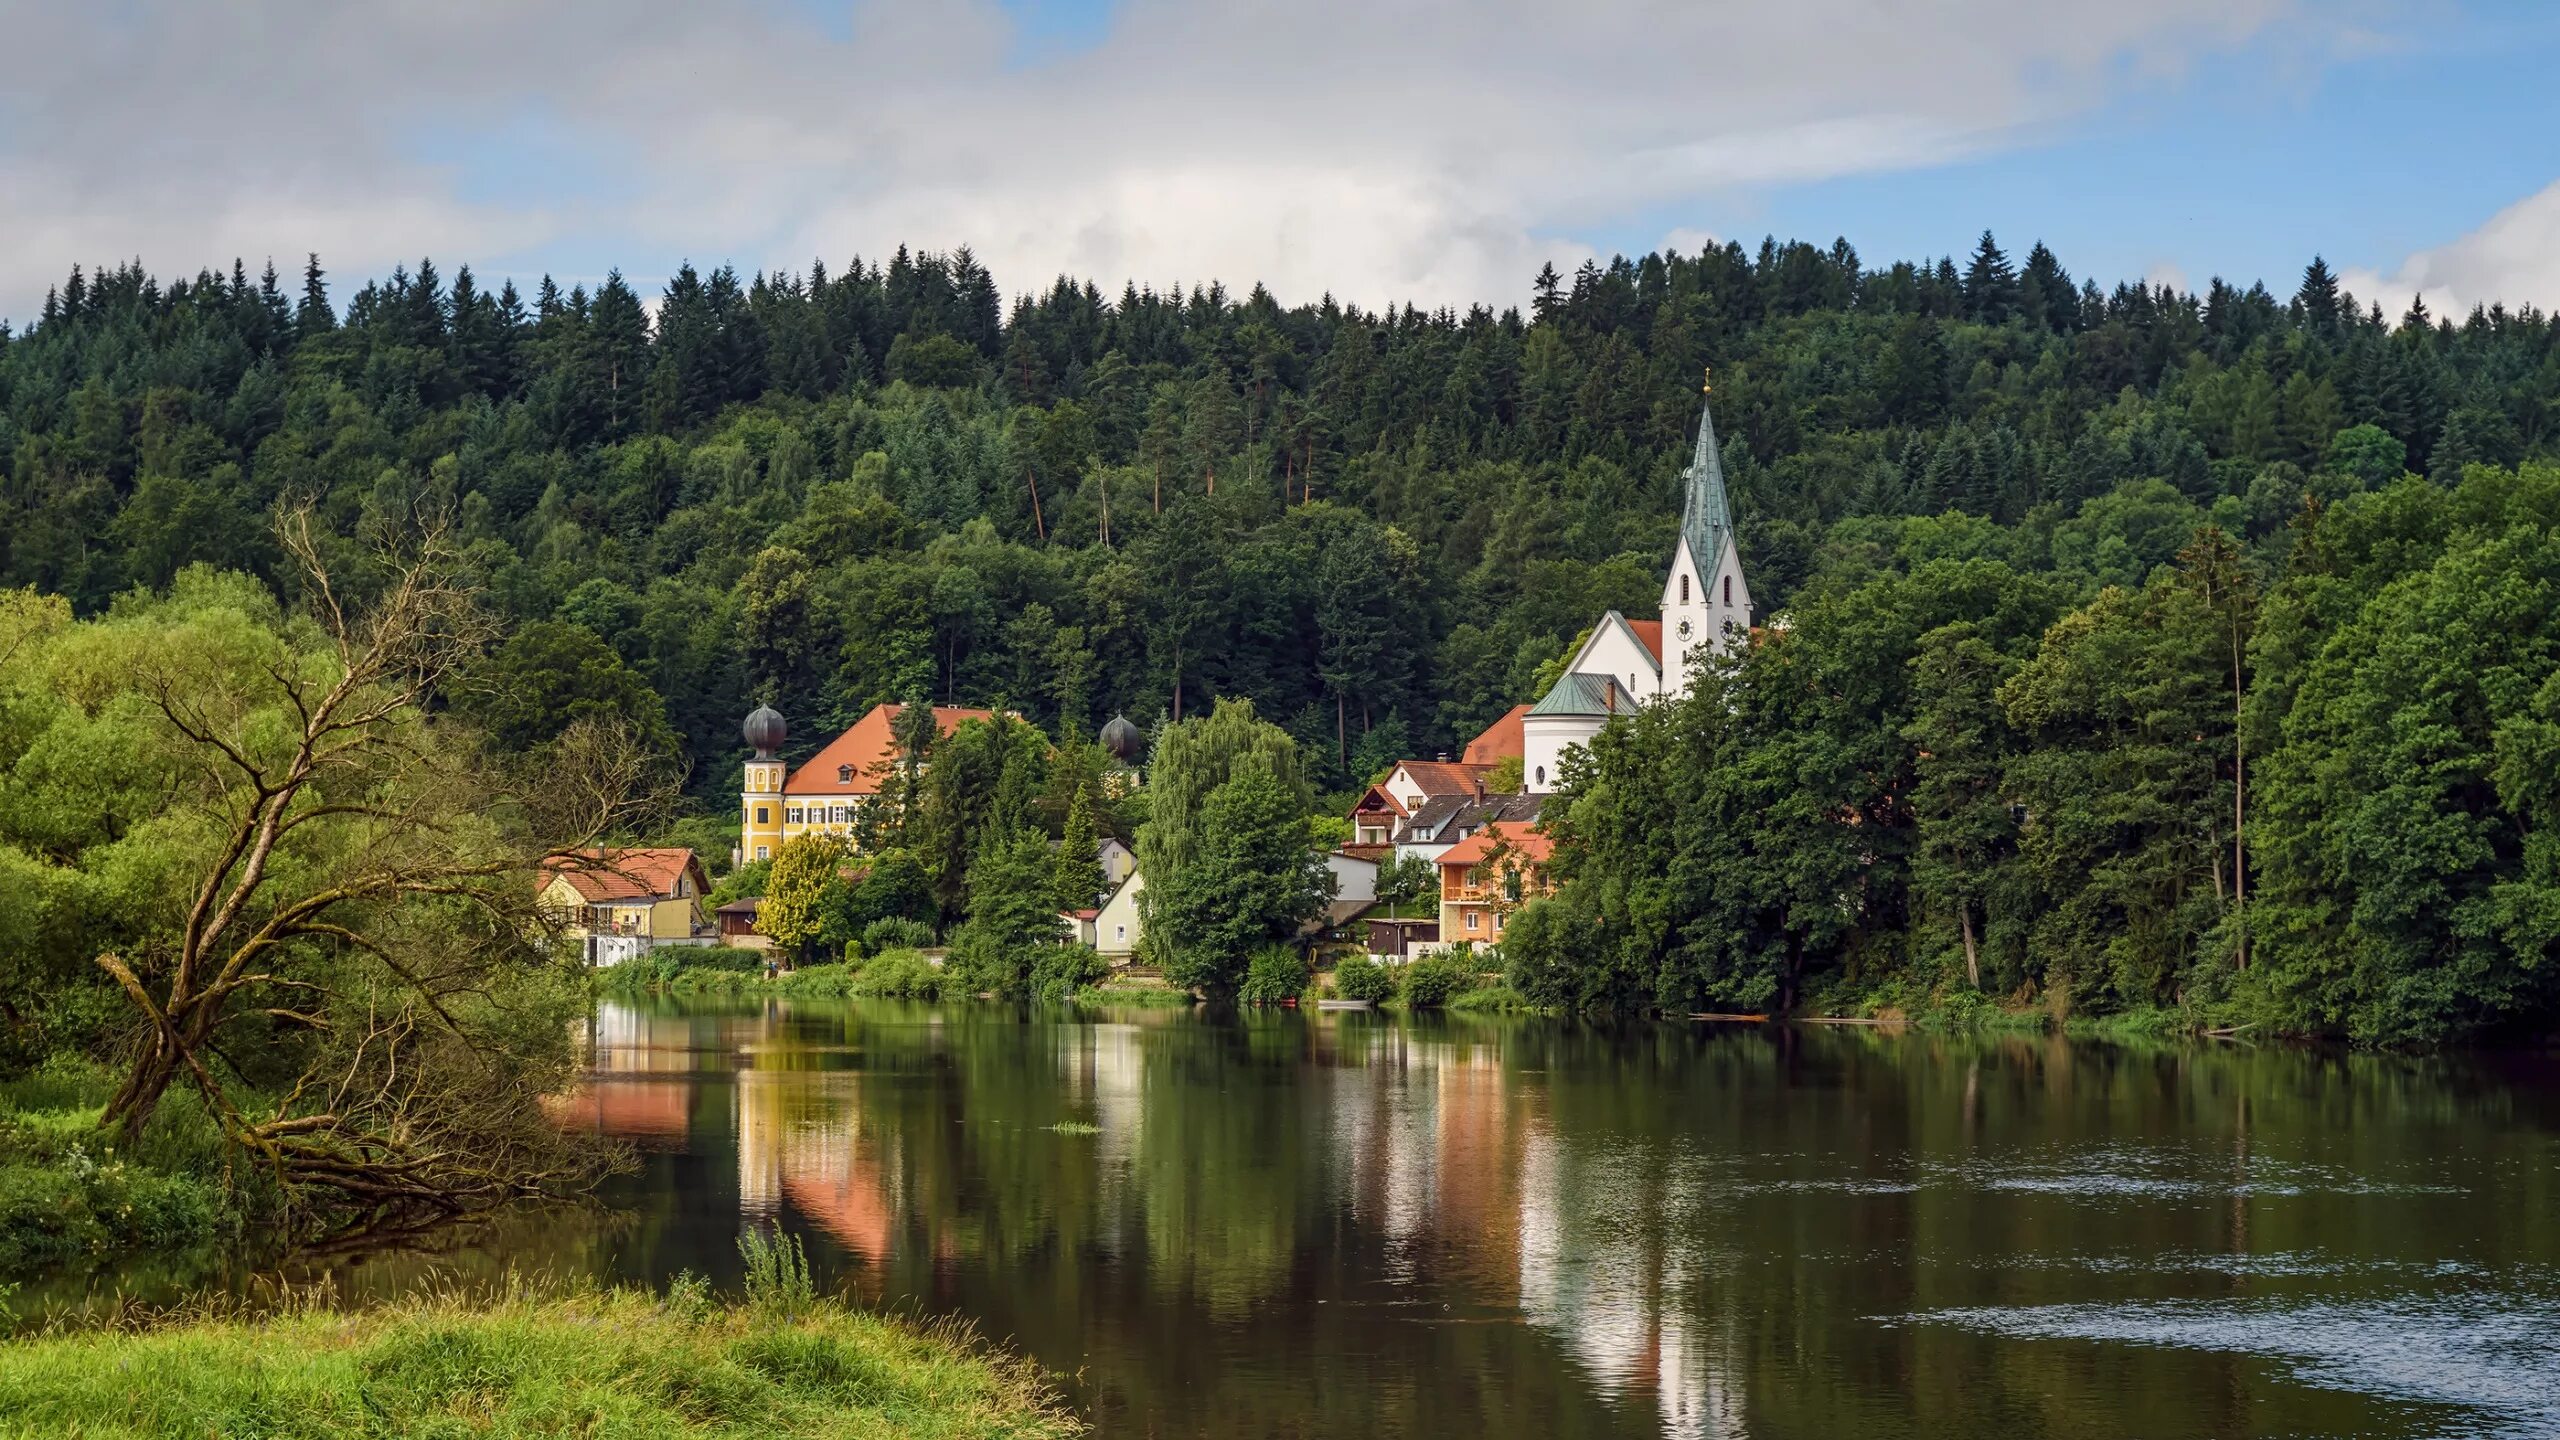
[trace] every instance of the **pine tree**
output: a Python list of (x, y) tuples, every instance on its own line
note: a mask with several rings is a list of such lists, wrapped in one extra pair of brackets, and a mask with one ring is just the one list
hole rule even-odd
[(2335, 275), (2326, 265), (2323, 257), (2316, 255), (2305, 270), (2302, 282), (2293, 303), (2297, 314), (2314, 332), (2326, 337), (2334, 336), (2338, 330), (2341, 314), (2341, 294)]
[(2019, 304), (2019, 283), (2017, 273), (1997, 243), (1991, 230), (1985, 229), (1964, 278), (1962, 289), (1966, 315), (1973, 320), (1990, 324), (2004, 323), (2017, 312)]

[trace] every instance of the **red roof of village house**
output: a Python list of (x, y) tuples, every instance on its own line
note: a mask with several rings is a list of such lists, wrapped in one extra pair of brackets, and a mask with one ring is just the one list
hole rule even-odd
[(1493, 824), (1454, 845), (1440, 856), (1438, 863), (1442, 866), (1472, 867), (1490, 858), (1498, 842), (1507, 840), (1511, 853), (1532, 864), (1543, 863), (1551, 855), (1552, 843), (1548, 836), (1534, 829), (1510, 828)]
[[(891, 724), (904, 707), (898, 704), (879, 704), (794, 771), (782, 789), (789, 797), (853, 795), (877, 794), (883, 774), (898, 754)], [(994, 719), (991, 710), (936, 706), (933, 710), (938, 734), (947, 737), (964, 721)], [(837, 778), (849, 768), (849, 779)]]
[(1426, 795), (1437, 796), (1472, 795), (1488, 766), (1455, 762), (1407, 760), (1400, 765)]
[(1468, 744), (1462, 756), (1462, 763), (1489, 767), (1502, 759), (1521, 759), (1525, 754), (1523, 721), (1531, 706), (1522, 704), (1513, 707), (1490, 725)]
[(1658, 620), (1624, 620), (1626, 625), (1659, 665), (1664, 660), (1662, 621)]
[(541, 866), (545, 887), (553, 876), (562, 876), (589, 903), (674, 896), (678, 880), (695, 864), (693, 850), (681, 847), (593, 849), (546, 859)]
[[(1353, 813), (1357, 814), (1375, 808), (1384, 808), (1401, 817), (1409, 813), (1404, 806), (1380, 786), (1372, 785), (1365, 790), (1359, 802), (1355, 804)], [(1371, 806), (1373, 799), (1380, 804), (1376, 807)]]

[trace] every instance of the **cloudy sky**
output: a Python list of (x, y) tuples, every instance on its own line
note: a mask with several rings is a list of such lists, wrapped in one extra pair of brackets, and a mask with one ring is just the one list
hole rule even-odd
[(2418, 288), (2439, 311), (2493, 298), (2560, 307), (2560, 118), (2547, 76), (2560, 53), (2560, 8), (2535, 0), (1562, 0), (761, 0), (396, 0), (342, 4), (255, 0), (0, 0), (11, 63), (0, 91), (0, 316), (28, 317), (70, 265), (136, 257), (161, 274), (319, 252), (341, 287), (423, 255), (497, 276), (591, 281), (616, 265), (650, 294), (681, 258), (758, 269), (969, 243), (1014, 292), (1065, 272), (1117, 283), (1265, 282), (1283, 299), (1517, 303), (1540, 262), (1728, 238), (1847, 236), (1870, 262), (1962, 251), (1988, 225), (2016, 252), (2042, 237), (2083, 277), (2268, 280), (2286, 293), (2315, 250), (2395, 310)]

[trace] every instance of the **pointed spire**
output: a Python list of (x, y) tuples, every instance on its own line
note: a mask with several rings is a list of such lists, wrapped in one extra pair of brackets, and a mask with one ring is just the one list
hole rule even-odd
[[(1702, 572), (1711, 574), (1718, 563), (1725, 540), (1734, 533), (1720, 455), (1712, 421), (1711, 400), (1704, 400), (1692, 464), (1685, 473), (1685, 495), (1681, 534), (1688, 542), (1695, 563)], [(1711, 371), (1702, 389), (1711, 396)]]

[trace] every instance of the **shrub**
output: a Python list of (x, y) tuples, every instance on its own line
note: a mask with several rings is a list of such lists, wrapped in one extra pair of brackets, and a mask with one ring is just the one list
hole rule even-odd
[(860, 942), (864, 954), (877, 956), (896, 950), (915, 950), (931, 945), (934, 938), (932, 927), (924, 922), (901, 916), (891, 916), (872, 921), (862, 930)]
[(879, 997), (936, 999), (943, 989), (943, 976), (923, 956), (911, 949), (897, 949), (881, 954), (864, 965), (852, 982), (856, 994)]
[(1375, 1003), (1393, 998), (1397, 987), (1396, 977), (1386, 967), (1364, 957), (1353, 956), (1340, 961), (1333, 972), (1335, 992), (1342, 999)]
[(1248, 964), (1245, 978), (1237, 993), (1239, 1001), (1250, 1004), (1278, 1004), (1297, 998), (1308, 986), (1309, 973), (1302, 957), (1293, 948), (1273, 944), (1254, 952)]
[(1435, 1009), (1445, 1005), (1455, 996), (1472, 988), (1477, 979), (1470, 963), (1440, 952), (1415, 961), (1405, 967), (1402, 982), (1402, 999), (1413, 1009)]
[(1050, 947), (1035, 963), (1031, 976), (1032, 992), (1042, 1000), (1062, 1000), (1070, 998), (1079, 990), (1097, 984), (1108, 976), (1111, 967), (1092, 947), (1078, 944)]

